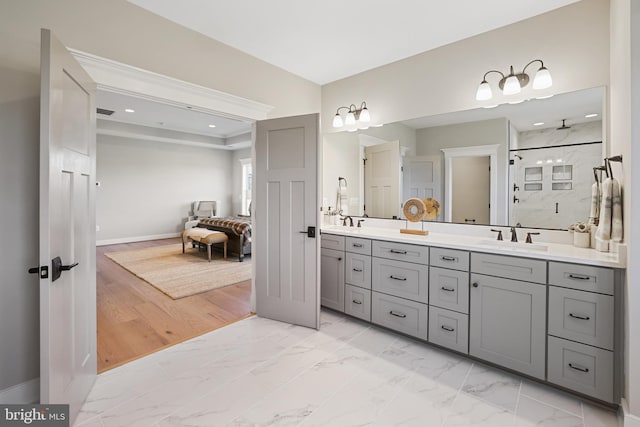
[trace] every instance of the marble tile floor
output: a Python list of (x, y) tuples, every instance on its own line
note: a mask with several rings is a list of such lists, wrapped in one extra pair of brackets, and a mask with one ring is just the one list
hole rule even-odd
[(289, 325), (255, 316), (106, 372), (100, 375), (75, 424), (82, 427), (141, 426), (169, 427), (176, 426), (382, 426), (512, 426), (617, 427), (616, 414), (549, 387), (529, 381), (397, 334), (331, 311), (323, 311), (321, 331)]

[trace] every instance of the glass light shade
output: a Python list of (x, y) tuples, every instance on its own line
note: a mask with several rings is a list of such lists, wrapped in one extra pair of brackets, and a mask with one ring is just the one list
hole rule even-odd
[(552, 86), (552, 79), (550, 73), (546, 67), (541, 67), (537, 72), (534, 78), (533, 84), (532, 88), (537, 90), (541, 89), (545, 89)]
[(362, 109), (359, 116), (359, 121), (365, 123), (366, 123), (370, 122), (371, 118), (370, 119), (370, 114), (367, 108), (366, 107)]
[(339, 128), (343, 126), (343, 121), (342, 117), (338, 114), (336, 114), (333, 119), (333, 127), (335, 128)]
[(356, 122), (354, 113), (350, 111), (350, 112), (347, 113), (344, 124), (345, 123), (347, 125), (352, 125)]
[(476, 95), (476, 100), (481, 101), (483, 101), (488, 100), (492, 98), (492, 91), (490, 86), (486, 80), (483, 80), (479, 86)]
[(513, 95), (521, 92), (521, 87), (518, 79), (515, 75), (511, 75), (506, 79), (503, 90), (504, 95)]

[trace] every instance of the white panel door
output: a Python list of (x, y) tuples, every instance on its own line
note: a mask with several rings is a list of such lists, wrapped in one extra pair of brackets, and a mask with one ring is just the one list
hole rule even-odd
[[(39, 242), (40, 278), (40, 362), (41, 403), (70, 403), (70, 416), (72, 424), (96, 377), (96, 277), (95, 254), (95, 166), (96, 152), (95, 129), (95, 84), (62, 44), (47, 30), (42, 30), (41, 39), (40, 196)], [(49, 272), (45, 278), (45, 266)]]
[[(403, 163), (403, 184), (402, 201), (405, 201), (409, 198), (433, 198), (443, 204), (442, 195), (442, 185), (441, 162), (440, 156), (418, 156), (404, 158)], [(435, 219), (442, 220), (442, 213)]]
[(365, 153), (366, 157), (365, 174), (365, 211), (368, 216), (375, 217), (390, 218), (394, 216), (398, 216), (400, 212), (400, 160), (399, 141), (394, 141), (365, 148)]
[(277, 320), (319, 329), (320, 298), (319, 238), (307, 235), (308, 227), (314, 227), (318, 233), (319, 215), (318, 163), (321, 158), (318, 141), (318, 114), (275, 119), (257, 122), (255, 146), (255, 204), (253, 237), (256, 272), (254, 279), (256, 294), (256, 310), (258, 315)]

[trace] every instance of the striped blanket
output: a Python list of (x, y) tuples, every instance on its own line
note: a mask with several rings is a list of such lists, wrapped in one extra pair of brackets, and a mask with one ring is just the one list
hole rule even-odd
[(251, 221), (250, 217), (223, 217), (219, 218), (210, 218), (200, 219), (198, 223), (205, 226), (208, 225), (230, 229), (235, 234), (239, 236), (244, 235), (245, 239), (245, 242), (249, 242), (251, 235)]

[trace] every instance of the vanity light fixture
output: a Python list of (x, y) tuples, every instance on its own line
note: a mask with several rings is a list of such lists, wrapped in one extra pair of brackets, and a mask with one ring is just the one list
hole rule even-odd
[(526, 86), (529, 82), (530, 78), (526, 71), (528, 66), (536, 62), (540, 62), (540, 66), (535, 75), (532, 86), (534, 90), (546, 89), (552, 86), (552, 79), (548, 70), (544, 65), (543, 60), (537, 59), (529, 62), (517, 75), (511, 65), (508, 76), (497, 70), (491, 70), (485, 73), (476, 93), (476, 100), (481, 101), (490, 100), (493, 96), (492, 90), (486, 79), (490, 73), (499, 73), (502, 77), (498, 84), (504, 95), (514, 95), (520, 92), (522, 87)]
[[(346, 125), (348, 126), (357, 124), (355, 122), (362, 123), (368, 128), (368, 124), (371, 120), (369, 110), (367, 109), (366, 102), (362, 101), (360, 108), (356, 107), (356, 105), (352, 104), (348, 107), (342, 106), (338, 108), (333, 120), (333, 128), (340, 128)], [(340, 113), (344, 108), (347, 112), (344, 119), (342, 117)]]

